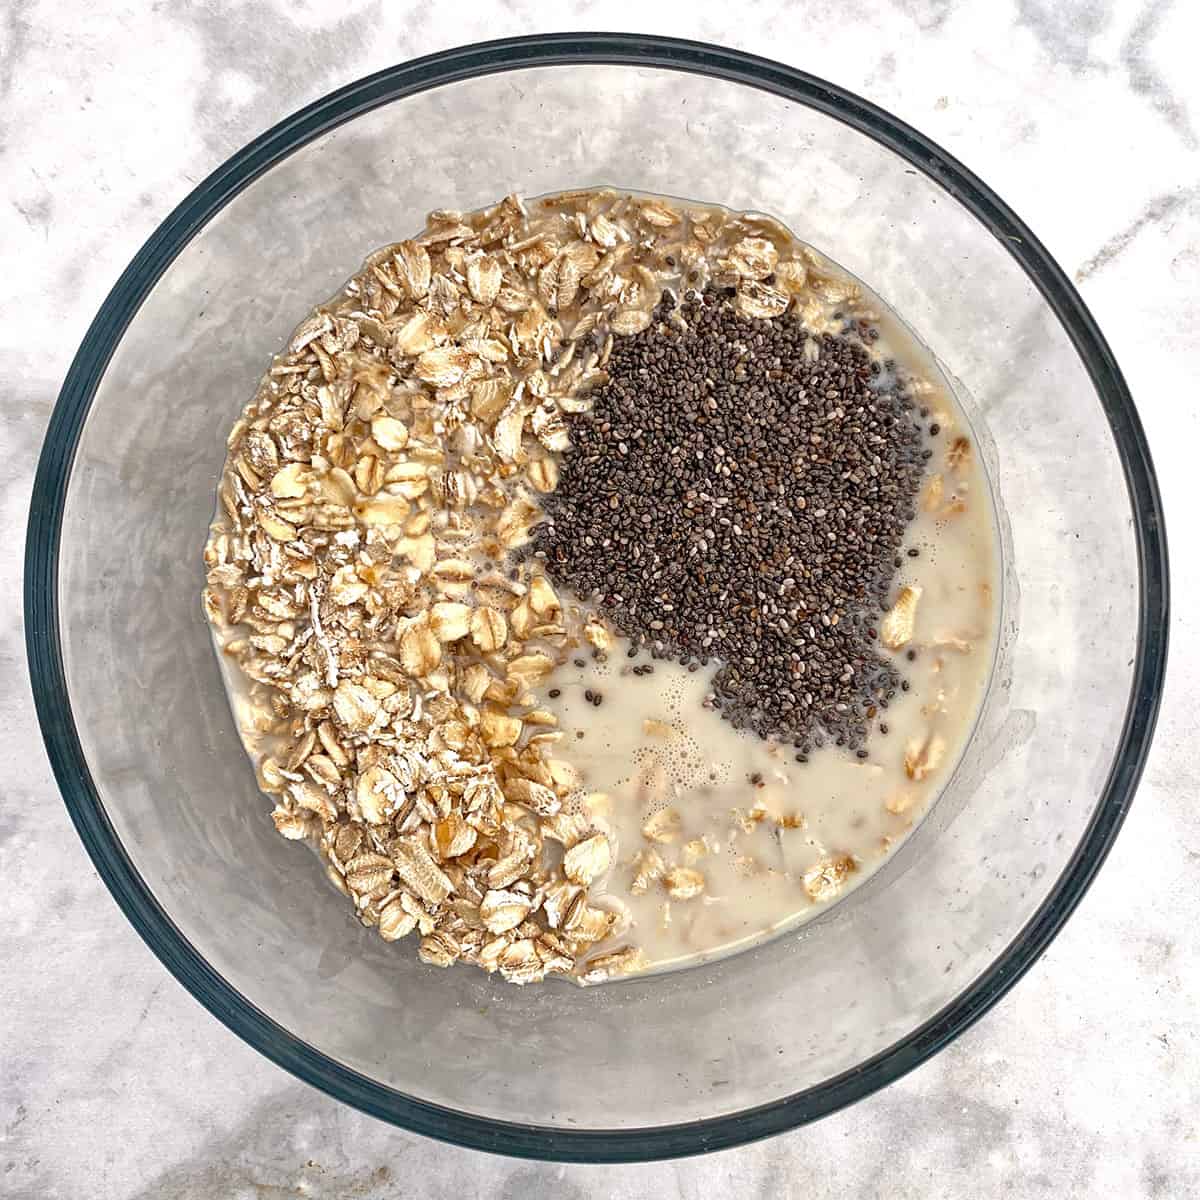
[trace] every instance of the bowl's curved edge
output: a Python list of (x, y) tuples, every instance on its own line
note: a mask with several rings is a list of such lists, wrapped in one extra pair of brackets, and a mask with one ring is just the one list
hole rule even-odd
[[(950, 1042), (998, 1001), (1044, 951), (1095, 877), (1127, 812), (1149, 750), (1165, 674), (1169, 605), (1167, 549), (1161, 500), (1144, 432), (1119, 367), (1089, 311), (1068, 279), (1024, 223), (972, 173), (924, 136), (865, 100), (804, 72), (739, 51), (673, 38), (597, 33), (540, 35), (483, 43), (441, 52), (374, 74), (318, 100), (263, 134), (211, 174), (167, 217), (119, 278), (81, 343), (51, 417), (33, 488), (26, 542), (24, 597), (26, 646), (35, 703), (51, 765), (74, 824), (100, 876), (133, 926), (173, 975), (218, 1019), (272, 1061), (328, 1094), (375, 1116), (423, 1134), (477, 1149), (523, 1157), (583, 1161), (623, 1161), (667, 1158), (722, 1149), (781, 1132), (831, 1113), (892, 1082)], [(1035, 284), (1070, 337), (1096, 388), (1113, 432), (1132, 505), (1139, 569), (1138, 649), (1126, 715), (1108, 779), (1085, 836), (1038, 912), (983, 976), (918, 1030), (857, 1068), (807, 1091), (746, 1111), (687, 1124), (640, 1129), (581, 1130), (512, 1124), (471, 1116), (429, 1104), (375, 1083), (297, 1040), (227, 984), (180, 933), (140, 877), (108, 819), (86, 763), (72, 717), (58, 626), (58, 554), (63, 510), (74, 454), (93, 396), (119, 340), (149, 291), (184, 246), (224, 204), (287, 154), (365, 110), (454, 80), (523, 68), (584, 62), (652, 67), (698, 73), (760, 88), (806, 104), (876, 139), (938, 183), (997, 237)]]

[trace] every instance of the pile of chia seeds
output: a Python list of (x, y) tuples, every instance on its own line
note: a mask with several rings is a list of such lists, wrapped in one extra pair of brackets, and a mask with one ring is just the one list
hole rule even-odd
[(863, 743), (902, 680), (877, 647), (876, 621), (885, 605), (930, 450), (911, 400), (863, 347), (874, 331), (860, 327), (839, 335), (812, 336), (791, 316), (759, 321), (738, 316), (724, 291), (689, 292), (680, 307), (668, 293), (645, 332), (615, 339), (608, 366), (609, 380), (595, 391), (592, 410), (569, 421), (572, 446), (561, 463), (558, 490), (544, 498), (547, 516), (531, 547), (555, 580), (597, 606), (619, 631), (653, 654), (697, 666), (717, 661), (711, 702), (737, 727), (794, 744), (801, 760), (828, 737), (866, 757)]

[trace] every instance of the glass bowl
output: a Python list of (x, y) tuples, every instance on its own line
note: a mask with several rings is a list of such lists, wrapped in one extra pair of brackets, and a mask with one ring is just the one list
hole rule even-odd
[[(200, 185), (159, 228), (117, 283), (83, 341), (54, 412), (37, 474), (27, 541), (26, 622), (32, 681), (49, 755), (78, 832), (117, 902), (166, 967), (229, 1028), (295, 1075), (384, 1120), (465, 1145), (517, 1155), (599, 1160), (667, 1157), (726, 1147), (811, 1121), (890, 1082), (945, 1045), (1000, 997), (1044, 949), (1078, 901), (1117, 834), (1146, 756), (1162, 683), (1167, 637), (1167, 570), (1161, 507), (1141, 426), (1114, 359), (1078, 295), (1035, 237), (983, 183), (923, 136), (858, 97), (798, 71), (737, 52), (670, 39), (598, 34), (530, 37), (452, 50), (381, 72), (315, 103), (256, 140)], [(520, 990), (469, 968), (438, 971), (357, 924), (312, 855), (276, 836), (236, 733), (200, 607), (201, 557), (228, 428), (294, 324), (342, 283), (369, 250), (419, 229), (426, 211), (600, 183), (769, 211), (879, 291), (930, 345), (989, 434), (988, 461), (1005, 519), (1005, 620), (1001, 661), (968, 753), (932, 813), (879, 874), (812, 924), (731, 958), (678, 973), (581, 990), (561, 982)]]

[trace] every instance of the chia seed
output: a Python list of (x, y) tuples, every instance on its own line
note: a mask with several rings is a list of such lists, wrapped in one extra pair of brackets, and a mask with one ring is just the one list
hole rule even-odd
[(740, 317), (721, 291), (690, 292), (670, 324), (675, 298), (665, 294), (647, 331), (614, 339), (605, 382), (594, 390), (591, 412), (568, 417), (572, 448), (561, 462), (558, 488), (543, 499), (546, 515), (530, 546), (553, 579), (592, 603), (638, 648), (688, 665), (717, 660), (712, 706), (736, 727), (799, 744), (824, 730), (837, 744), (860, 747), (875, 719), (866, 713), (905, 683), (874, 642), (924, 470), (927, 438), (901, 381), (876, 374), (860, 334), (812, 335), (790, 315), (765, 321)]

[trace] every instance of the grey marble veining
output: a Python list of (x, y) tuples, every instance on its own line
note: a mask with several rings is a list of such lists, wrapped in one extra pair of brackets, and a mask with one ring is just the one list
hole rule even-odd
[[(0, 621), (0, 726), (6, 775), (0, 818), (5, 907), (0, 951), (0, 1196), (124, 1200), (445, 1197), (916, 1197), (950, 1195), (1181, 1197), (1200, 1194), (1200, 1025), (1196, 1016), (1200, 769), (1195, 748), (1200, 632), (1188, 606), (1200, 585), (1200, 554), (1190, 528), (1200, 385), (1200, 94), (1192, 62), (1200, 15), (1186, 0), (970, 3), (965, 0), (873, 0), (748, 7), (570, 3), (554, 14), (522, 0), (475, 10), (403, 3), (172, 5), (156, 10), (104, 0), (83, 8), (9, 0), (0, 16), (0, 245), (10, 283), (0, 335), (5, 404), (0, 461), (0, 511), (11, 534), (0, 557), (6, 607)], [(39, 744), (25, 671), (20, 614), (21, 539), (38, 445), (59, 384), (90, 318), (137, 247), (189, 188), (250, 138), (309, 99), (390, 62), (466, 41), (549, 28), (632, 28), (721, 41), (788, 61), (861, 92), (921, 128), (980, 174), (1026, 218), (1078, 283), (1122, 363), (1149, 434), (1172, 523), (1176, 618), (1170, 679), (1156, 746), (1127, 825), (1098, 880), (1053, 948), (995, 1011), (941, 1055), (890, 1089), (811, 1128), (732, 1152), (675, 1163), (609, 1168), (525, 1164), (458, 1150), (396, 1131), (338, 1105), (281, 1073), (206, 1015), (141, 944), (100, 884), (71, 828)]]

